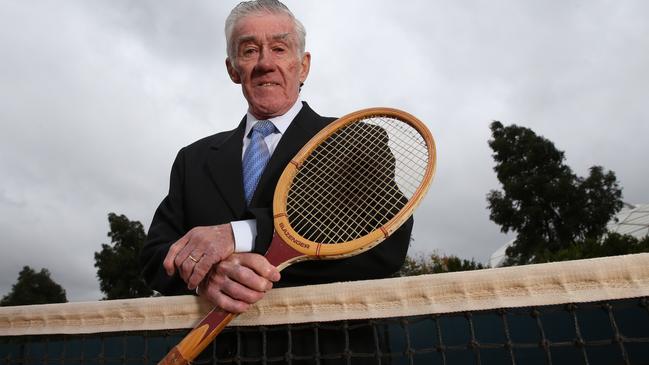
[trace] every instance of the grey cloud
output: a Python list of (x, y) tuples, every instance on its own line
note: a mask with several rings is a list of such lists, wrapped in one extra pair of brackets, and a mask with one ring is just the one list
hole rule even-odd
[[(584, 175), (590, 165), (600, 164), (616, 172), (629, 202), (646, 202), (648, 113), (644, 104), (649, 92), (649, 28), (645, 18), (649, 5), (644, 1), (608, 2), (556, 2), (516, 1), (478, 2), (409, 1), (407, 5), (390, 2), (336, 0), (325, 2), (286, 1), (307, 28), (307, 48), (312, 54), (312, 69), (302, 95), (321, 114), (337, 116), (369, 106), (390, 106), (407, 110), (426, 122), (436, 138), (439, 155), (437, 175), (428, 196), (416, 213), (414, 251), (438, 251), (487, 262), (489, 255), (509, 239), (488, 218), (485, 196), (489, 190), (499, 188), (487, 142), (491, 120), (524, 125), (554, 141), (575, 171)], [(0, 47), (3, 51), (0, 78), (0, 173), (0, 241), (6, 252), (0, 259), (0, 296), (8, 292), (23, 264), (49, 268), (74, 301), (100, 298), (92, 254), (108, 241), (107, 212), (122, 213), (148, 226), (153, 211), (166, 192), (169, 169), (178, 148), (206, 135), (234, 127), (247, 108), (238, 86), (231, 83), (224, 69), (223, 20), (235, 2), (198, 1), (98, 1), (32, 2), (0, 2)]]

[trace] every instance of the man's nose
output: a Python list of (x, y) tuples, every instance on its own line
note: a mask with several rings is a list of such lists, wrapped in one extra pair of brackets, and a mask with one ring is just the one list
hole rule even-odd
[(273, 59), (272, 52), (267, 48), (262, 48), (262, 50), (261, 50), (258, 58), (256, 67), (260, 70), (272, 70), (275, 64)]

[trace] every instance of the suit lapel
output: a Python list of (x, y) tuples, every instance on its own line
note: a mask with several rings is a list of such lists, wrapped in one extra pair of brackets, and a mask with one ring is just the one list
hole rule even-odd
[(229, 136), (211, 146), (206, 163), (208, 170), (213, 181), (221, 193), (224, 199), (231, 209), (235, 217), (243, 217), (246, 208), (242, 180), (243, 182), (241, 161), (242, 151), (242, 142), (245, 129), (245, 116), (236, 130), (233, 130)]
[(251, 204), (253, 207), (260, 196), (269, 197), (272, 199), (274, 192), (276, 183), (284, 169), (290, 161), (305, 144), (320, 130), (328, 123), (310, 108), (306, 102), (303, 102), (303, 106), (282, 137), (268, 163), (264, 172), (261, 177), (256, 191)]
[[(246, 121), (245, 116), (239, 126), (227, 136), (212, 145), (206, 163), (210, 176), (232, 211), (235, 217), (245, 217), (246, 206), (243, 188), (242, 157), (242, 144)], [(300, 149), (319, 131), (331, 121), (321, 117), (310, 108), (307, 103), (303, 102), (303, 106), (282, 137), (268, 163), (261, 177), (250, 206), (255, 206), (260, 197), (272, 201), (276, 183), (285, 167)]]

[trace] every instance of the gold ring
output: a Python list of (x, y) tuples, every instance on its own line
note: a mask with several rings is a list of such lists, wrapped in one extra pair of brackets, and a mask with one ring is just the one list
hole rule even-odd
[(199, 262), (199, 259), (194, 258), (193, 256), (189, 255), (189, 256), (188, 258), (194, 262), (197, 263)]

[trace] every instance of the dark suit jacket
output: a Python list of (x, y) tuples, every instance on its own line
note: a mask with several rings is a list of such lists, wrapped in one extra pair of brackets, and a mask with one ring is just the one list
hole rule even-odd
[[(237, 220), (256, 218), (257, 222), (257, 234), (254, 251), (263, 254), (267, 250), (273, 234), (272, 201), (276, 184), (284, 168), (304, 144), (335, 118), (320, 117), (305, 102), (302, 108), (282, 137), (266, 167), (249, 208), (245, 204), (242, 173), (242, 143), (245, 126), (245, 117), (236, 129), (206, 137), (180, 150), (172, 167), (168, 194), (155, 212), (140, 258), (145, 279), (153, 289), (167, 295), (189, 294), (185, 284), (178, 276), (168, 277), (161, 265), (171, 245), (193, 227), (221, 224)], [(275, 286), (291, 286), (386, 277), (398, 270), (403, 262), (408, 248), (412, 226), (412, 218), (387, 240), (371, 250), (357, 256), (340, 260), (302, 262), (289, 267), (282, 272), (282, 280)]]

